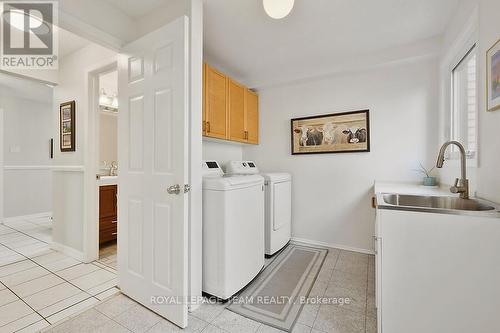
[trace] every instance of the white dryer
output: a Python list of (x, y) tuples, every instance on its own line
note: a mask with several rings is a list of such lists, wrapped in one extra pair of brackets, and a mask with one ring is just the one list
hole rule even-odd
[(203, 166), (203, 278), (202, 288), (204, 292), (218, 297), (222, 299), (228, 299), (244, 287), (255, 278), (264, 265), (264, 179), (261, 175), (239, 176), (225, 176), (218, 163), (214, 161), (204, 161)]
[(260, 173), (256, 163), (252, 161), (231, 161), (226, 166), (226, 173), (232, 175), (244, 175), (261, 174), (265, 179), (265, 252), (266, 256), (271, 256), (287, 245), (291, 238), (291, 184), (292, 178), (290, 173)]

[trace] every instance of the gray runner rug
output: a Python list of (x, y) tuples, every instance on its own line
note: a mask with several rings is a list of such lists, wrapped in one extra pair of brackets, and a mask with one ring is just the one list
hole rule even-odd
[(296, 320), (300, 314), (303, 304), (316, 280), (328, 251), (324, 248), (319, 248), (291, 243), (262, 271), (258, 277), (245, 288), (242, 292), (232, 299), (227, 309), (243, 316), (282, 330), (291, 331)]

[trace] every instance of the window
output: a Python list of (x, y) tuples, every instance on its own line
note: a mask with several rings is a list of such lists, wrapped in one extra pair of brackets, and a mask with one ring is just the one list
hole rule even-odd
[[(450, 138), (463, 144), (469, 159), (476, 159), (477, 155), (477, 115), (478, 105), (477, 82), (477, 48), (475, 44), (452, 70), (452, 76), (450, 128)], [(450, 158), (458, 158), (458, 152), (454, 146), (454, 150), (451, 151)]]

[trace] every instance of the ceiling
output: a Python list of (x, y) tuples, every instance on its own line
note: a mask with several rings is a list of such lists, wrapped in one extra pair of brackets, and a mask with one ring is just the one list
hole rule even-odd
[(79, 37), (79, 36), (61, 28), (58, 29), (59, 47), (59, 58), (63, 58), (68, 55), (90, 44), (91, 42), (83, 38)]
[(45, 103), (52, 103), (53, 93), (52, 87), (42, 83), (36, 82), (32, 80), (18, 77), (16, 76), (3, 73), (0, 73), (0, 96), (17, 97)]
[(239, 78), (245, 84), (255, 87), (281, 81), (323, 75), (354, 57), (364, 56), (406, 45), (441, 35), (455, 10), (460, 0), (313, 0), (296, 0), (294, 8), (289, 16), (281, 20), (275, 20), (268, 17), (263, 10), (262, 0), (206, 0), (204, 8), (204, 58)]
[(134, 0), (104, 0), (113, 6), (119, 9), (132, 19), (136, 19), (145, 15), (151, 12), (156, 9), (163, 7), (169, 4), (173, 0), (140, 0), (142, 1)]

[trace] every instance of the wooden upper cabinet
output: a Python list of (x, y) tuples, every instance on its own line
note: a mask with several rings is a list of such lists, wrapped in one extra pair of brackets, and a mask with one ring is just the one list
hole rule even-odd
[(244, 86), (238, 83), (206, 64), (204, 64), (203, 71), (203, 134), (204, 136), (246, 143), (259, 144), (259, 104), (258, 95)]
[(246, 87), (245, 87), (230, 79), (229, 78), (228, 85), (228, 90), (229, 106), (228, 110), (229, 114), (229, 140), (237, 141), (242, 142), (246, 142), (245, 111), (245, 95)]
[(205, 65), (205, 78), (206, 82), (205, 93), (205, 126), (205, 135), (211, 137), (223, 139), (227, 138), (227, 78), (226, 76), (207, 65)]
[(258, 95), (254, 92), (248, 89), (245, 90), (246, 112), (246, 137), (248, 143), (257, 144), (259, 143), (259, 102)]

